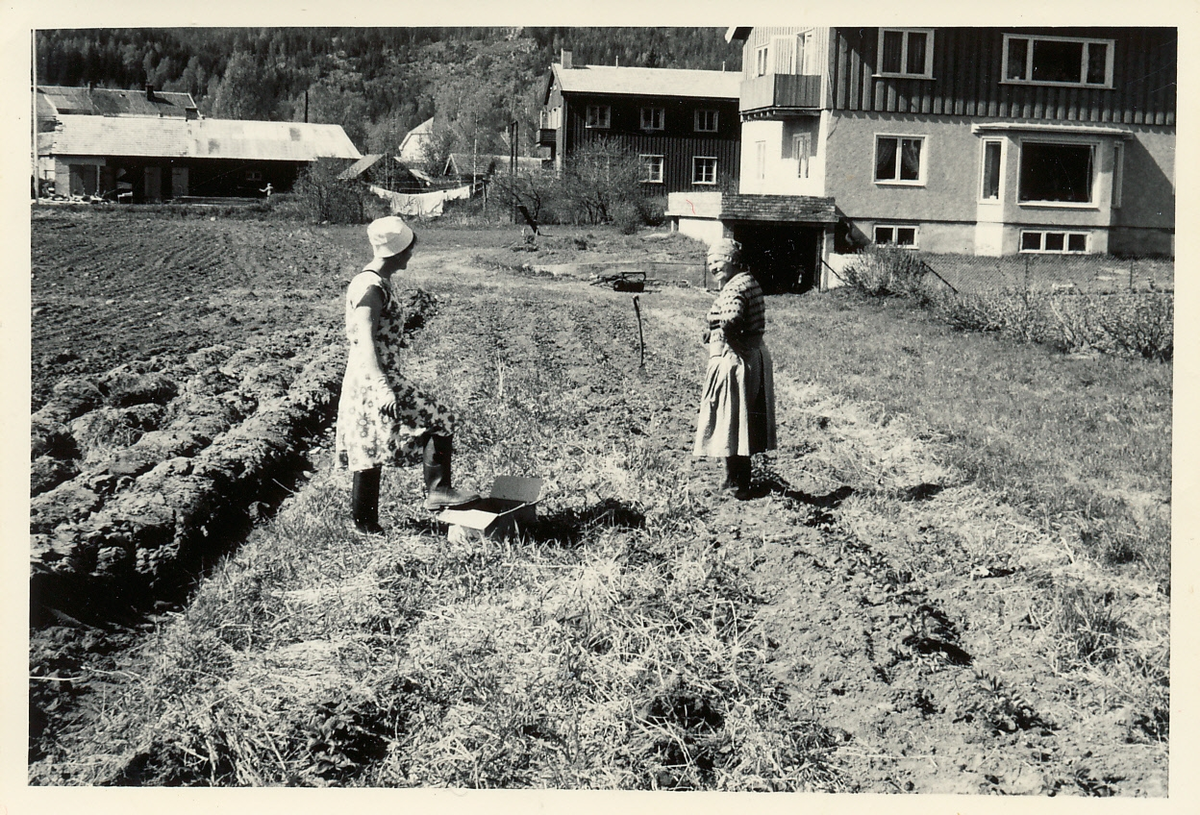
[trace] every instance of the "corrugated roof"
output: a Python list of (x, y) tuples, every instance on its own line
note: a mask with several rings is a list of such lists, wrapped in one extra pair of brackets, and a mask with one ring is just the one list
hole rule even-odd
[(124, 115), (185, 117), (188, 110), (195, 111), (197, 106), (189, 93), (153, 91), (153, 99), (148, 99), (145, 89), (137, 90), (59, 86), (38, 86), (39, 102), (43, 100), (51, 105), (56, 113), (71, 115)]
[(555, 79), (563, 91), (569, 93), (596, 93), (630, 95), (716, 98), (738, 100), (741, 72), (703, 70), (604, 66), (588, 66), (576, 68), (564, 68), (556, 63), (553, 67)]
[(60, 127), (54, 131), (52, 153), (59, 155), (102, 156), (129, 156), (310, 161), (323, 157), (357, 159), (362, 157), (340, 125), (239, 120), (197, 119), (65, 115), (59, 117)]

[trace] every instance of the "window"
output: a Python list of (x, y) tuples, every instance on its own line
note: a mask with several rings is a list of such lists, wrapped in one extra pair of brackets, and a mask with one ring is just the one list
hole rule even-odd
[(766, 141), (755, 141), (755, 178), (761, 180), (766, 178)]
[(917, 248), (917, 226), (887, 225), (875, 225), (874, 230), (874, 243), (881, 245), (891, 245), (903, 248)]
[(762, 76), (768, 74), (769, 58), (769, 46), (764, 45), (757, 48), (756, 52), (755, 67), (755, 76)]
[(924, 137), (877, 136), (875, 156), (875, 181), (882, 183), (907, 184), (923, 184), (923, 177), (921, 156)]
[(693, 162), (693, 184), (715, 185), (717, 181), (717, 157), (694, 157)]
[(1022, 143), (1019, 173), (1019, 203), (1053, 203), (1086, 204), (1092, 201), (1094, 144), (1065, 144), (1027, 141)]
[(815, 58), (815, 51), (814, 47), (815, 41), (814, 32), (810, 30), (797, 36), (796, 72), (803, 75), (812, 75)]
[(1075, 38), (1022, 36), (1005, 34), (1004, 39), (1004, 59), (1003, 74), (1005, 81), (1015, 83), (1087, 85), (1112, 88), (1112, 76), (1114, 41)]
[(718, 132), (718, 111), (709, 109), (699, 109), (695, 111), (694, 122), (694, 130), (697, 132)]
[(663, 167), (664, 157), (661, 155), (641, 155), (642, 176), (641, 181), (648, 183), (663, 183)]
[(1123, 145), (1118, 143), (1113, 145), (1112, 200), (1111, 207), (1120, 209), (1122, 197), (1123, 169)]
[(588, 105), (586, 109), (585, 125), (587, 128), (608, 129), (611, 123), (611, 110), (610, 106), (604, 105)]
[(809, 172), (808, 166), (811, 149), (811, 138), (809, 134), (797, 134), (793, 136), (793, 155), (797, 163), (797, 178), (808, 178)]
[(664, 130), (665, 109), (660, 107), (641, 107), (641, 128), (645, 130)]
[(982, 186), (980, 196), (982, 200), (999, 200), (1000, 196), (1001, 170), (1002, 142), (989, 140), (984, 142), (983, 147)]
[(1062, 253), (1087, 253), (1087, 233), (1076, 233), (1057, 231), (1022, 231), (1020, 242), (1020, 252)]
[(932, 77), (932, 63), (933, 29), (880, 29), (878, 49), (878, 73), (885, 76)]
[(261, 170), (245, 170), (245, 177), (247, 181), (261, 181), (263, 177)]

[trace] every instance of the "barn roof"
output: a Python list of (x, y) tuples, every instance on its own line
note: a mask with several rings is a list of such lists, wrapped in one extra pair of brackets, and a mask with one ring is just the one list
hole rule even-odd
[(742, 72), (704, 70), (606, 66), (589, 66), (566, 69), (555, 63), (552, 67), (555, 81), (565, 93), (596, 93), (626, 95), (713, 98), (738, 100)]
[(197, 107), (189, 93), (139, 90), (38, 85), (38, 115), (118, 115), (186, 117), (189, 111), (195, 116)]
[(94, 116), (90, 115), (65, 115), (59, 117), (60, 124), (53, 133), (51, 152), (58, 155), (103, 156), (127, 156), (308, 161), (323, 157), (357, 159), (362, 156), (339, 125), (265, 121)]

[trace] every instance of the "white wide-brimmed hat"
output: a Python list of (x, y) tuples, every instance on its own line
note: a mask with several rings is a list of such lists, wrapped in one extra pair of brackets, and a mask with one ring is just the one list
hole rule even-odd
[(380, 259), (389, 257), (399, 254), (407, 249), (413, 244), (415, 236), (411, 228), (398, 216), (386, 216), (373, 221), (367, 226), (368, 236), (375, 258)]

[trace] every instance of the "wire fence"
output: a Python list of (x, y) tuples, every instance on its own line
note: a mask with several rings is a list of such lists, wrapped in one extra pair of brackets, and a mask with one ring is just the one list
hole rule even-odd
[(920, 259), (926, 268), (945, 284), (960, 293), (980, 293), (1004, 291), (1030, 291), (1096, 293), (1114, 293), (1130, 291), (1174, 291), (1174, 260), (1169, 258), (1118, 258), (1106, 256), (1061, 256), (1028, 254), (1002, 257), (982, 257), (962, 255), (921, 255)]

